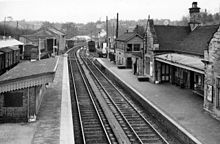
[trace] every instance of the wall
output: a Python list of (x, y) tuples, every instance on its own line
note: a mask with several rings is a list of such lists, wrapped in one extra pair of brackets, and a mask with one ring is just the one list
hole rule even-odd
[(30, 87), (25, 89), (20, 90), (18, 90), (23, 92), (23, 106), (21, 107), (4, 107), (4, 93), (2, 94), (0, 94), (0, 122), (27, 122), (30, 117), (35, 116), (38, 114), (39, 110), (44, 94), (46, 87), (45, 89), (45, 85), (41, 85), (41, 86)]
[(134, 48), (134, 46), (133, 44), (140, 44), (140, 51), (143, 47), (143, 40), (139, 37), (137, 36), (131, 39), (131, 40), (126, 43), (128, 44), (132, 44), (132, 52)]
[(66, 40), (65, 36), (60, 36), (58, 40), (59, 40), (59, 53), (63, 53), (65, 50), (65, 44)]
[[(143, 40), (139, 37), (137, 36), (133, 38), (127, 42), (116, 41), (117, 45), (116, 52), (116, 64), (121, 65), (126, 65), (127, 56), (128, 57), (132, 57), (133, 46), (134, 48), (133, 44), (140, 44), (140, 51), (142, 47), (143, 49)], [(126, 52), (125, 48), (127, 47), (127, 44), (132, 44), (132, 51), (130, 52)]]
[(214, 34), (214, 35), (209, 44), (208, 49), (208, 50), (204, 52), (204, 59), (209, 62), (205, 64), (205, 72), (204, 91), (205, 91), (204, 96), (204, 109), (212, 115), (212, 116), (218, 118), (216, 119), (220, 119), (219, 96), (220, 97), (218, 93), (219, 93), (218, 88), (217, 90), (218, 84), (218, 79), (220, 76), (220, 27)]
[(21, 107), (4, 107), (4, 93), (2, 94), (0, 94), (0, 122), (18, 122), (27, 121), (27, 106), (28, 102), (27, 100), (27, 96), (25, 92), (26, 91), (28, 90), (26, 89), (21, 89), (23, 90), (19, 90), (23, 92), (23, 106)]
[(146, 68), (145, 68), (147, 73), (149, 77), (149, 79), (151, 82), (155, 82), (156, 80), (156, 72), (158, 72), (157, 66), (155, 60), (155, 55), (154, 50), (158, 50), (159, 49), (159, 45), (158, 43), (154, 43), (155, 39), (156, 39), (154, 27), (153, 20), (149, 20), (151, 21), (148, 21), (147, 30), (147, 38), (145, 39), (146, 47), (145, 46), (146, 52), (145, 57), (147, 60)]

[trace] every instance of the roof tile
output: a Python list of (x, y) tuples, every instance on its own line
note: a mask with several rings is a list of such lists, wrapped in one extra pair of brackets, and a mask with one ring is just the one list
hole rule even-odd
[(31, 62), (29, 61), (21, 63), (16, 66), (7, 72), (0, 76), (0, 83), (4, 82), (5, 81), (16, 79), (32, 76), (42, 74), (53, 72), (55, 72), (55, 70), (57, 63), (58, 59), (57, 57), (55, 58), (50, 58), (37, 61)]

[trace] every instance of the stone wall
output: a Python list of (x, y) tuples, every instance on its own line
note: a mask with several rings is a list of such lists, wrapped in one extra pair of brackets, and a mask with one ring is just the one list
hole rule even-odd
[(18, 90), (23, 92), (23, 105), (20, 107), (5, 107), (4, 104), (4, 93), (0, 94), (0, 122), (27, 122), (30, 117), (36, 116), (39, 110), (44, 93), (46, 88), (45, 89), (45, 85), (41, 85), (43, 86), (30, 87), (25, 89)]
[(146, 49), (146, 53), (145, 55), (146, 59), (148, 59), (145, 70), (147, 73), (149, 77), (149, 79), (151, 82), (155, 82), (156, 78), (154, 77), (156, 77), (155, 72), (155, 65), (156, 67), (155, 61), (155, 57), (154, 59), (155, 55), (154, 50), (158, 49), (159, 48), (159, 44), (155, 42), (157, 41), (156, 39), (154, 27), (153, 20), (151, 20), (148, 22), (147, 33), (147, 38), (145, 40)]
[(205, 72), (204, 91), (205, 91), (204, 96), (204, 109), (210, 113), (213, 116), (219, 119), (220, 119), (220, 114), (219, 101), (220, 97), (218, 93), (218, 80), (220, 77), (220, 27), (214, 34), (213, 38), (210, 41), (208, 48), (208, 50), (204, 52), (204, 58), (208, 63), (205, 64)]

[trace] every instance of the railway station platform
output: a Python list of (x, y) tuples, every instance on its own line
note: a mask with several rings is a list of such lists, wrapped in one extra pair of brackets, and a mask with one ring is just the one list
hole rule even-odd
[(72, 118), (71, 100), (70, 97), (69, 80), (68, 67), (67, 56), (61, 54), (58, 59), (58, 63), (53, 83), (50, 83), (47, 88), (44, 95), (39, 112), (37, 116), (37, 120), (33, 122), (27, 123), (6, 123), (0, 124), (0, 144), (13, 144), (15, 143), (20, 144), (43, 144), (47, 143), (64, 144), (70, 144), (74, 143), (74, 138)]
[(118, 69), (116, 65), (112, 63), (108, 60), (104, 58), (97, 58), (97, 61), (101, 64), (117, 77), (120, 77), (121, 81), (127, 84), (127, 86), (138, 91), (141, 95), (143, 97), (149, 101), (153, 104), (159, 109), (167, 116), (174, 121), (176, 125), (187, 131), (188, 134), (195, 138), (203, 144), (220, 144), (220, 121), (213, 118), (203, 110), (203, 97), (193, 95), (192, 91), (188, 89), (182, 89), (176, 86), (167, 83), (163, 84), (155, 84), (148, 82), (142, 82), (138, 81), (137, 76), (133, 75), (132, 70), (130, 69)]
[(61, 55), (63, 56), (59, 56), (59, 60), (57, 70), (55, 75), (54, 82), (48, 87), (47, 91), (44, 96), (40, 110), (38, 121), (39, 124), (37, 128), (33, 137), (32, 143), (43, 143), (41, 144), (48, 143), (52, 143), (67, 144), (74, 143), (73, 125), (72, 120), (71, 98), (70, 97), (69, 76), (67, 57), (67, 55)]

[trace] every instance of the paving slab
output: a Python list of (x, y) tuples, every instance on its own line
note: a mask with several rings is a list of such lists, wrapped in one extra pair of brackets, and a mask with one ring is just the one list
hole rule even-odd
[(144, 97), (151, 102), (162, 111), (190, 133), (201, 142), (204, 144), (220, 144), (220, 121), (216, 120), (203, 110), (203, 97), (198, 96), (194, 95), (190, 89), (182, 89), (174, 85), (168, 83), (160, 84), (155, 84), (148, 82), (142, 82), (138, 81), (137, 76), (133, 75), (133, 74), (131, 69), (118, 69), (114, 63), (110, 62), (107, 59), (101, 58), (96, 59), (113, 73), (122, 79), (125, 83), (139, 92)]

